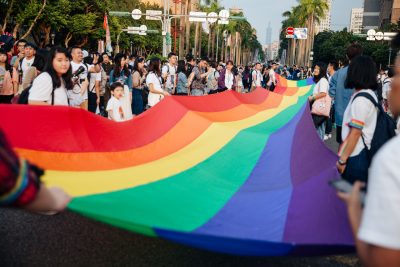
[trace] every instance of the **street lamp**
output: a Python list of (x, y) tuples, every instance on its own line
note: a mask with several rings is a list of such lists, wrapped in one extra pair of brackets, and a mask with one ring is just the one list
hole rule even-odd
[(54, 42), (55, 38), (56, 35), (54, 31), (52, 31), (50, 37), (51, 35), (51, 45), (54, 46)]

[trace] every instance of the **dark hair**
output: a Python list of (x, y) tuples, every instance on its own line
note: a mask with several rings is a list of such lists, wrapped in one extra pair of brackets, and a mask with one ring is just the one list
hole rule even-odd
[(232, 60), (228, 60), (226, 63), (227, 66), (229, 64), (234, 66), (234, 64)]
[(140, 57), (140, 56), (136, 58), (134, 62), (133, 69), (133, 73), (137, 71), (137, 73), (138, 71), (141, 77), (143, 74), (143, 70), (140, 70), (138, 64), (143, 62), (145, 61), (144, 57)]
[(170, 57), (176, 56), (176, 53), (172, 52), (171, 51), (168, 55), (168, 59), (172, 58)]
[(338, 62), (335, 60), (331, 60), (330, 62), (329, 60), (329, 65), (331, 65), (335, 71), (338, 70)]
[[(11, 74), (12, 70), (13, 72), (12, 67), (8, 62), (8, 59), (9, 58), (6, 58), (5, 65), (5, 67), (6, 71), (10, 71)], [(3, 48), (0, 48), (0, 54), (2, 54), (6, 55), (6, 57), (7, 57), (7, 51)]]
[[(53, 66), (53, 61), (57, 54), (59, 53), (64, 54), (71, 62), (71, 57), (67, 50), (65, 48), (59, 47), (53, 47), (50, 51), (49, 53), (47, 62), (44, 69), (44, 72), (47, 72), (51, 77), (54, 89), (55, 88), (57, 88), (61, 86), (61, 80), (59, 76), (57, 74)], [(72, 75), (72, 67), (71, 64), (66, 74), (61, 75), (67, 90), (71, 90), (73, 88)]]
[(179, 60), (178, 62), (177, 73), (183, 72), (182, 73), (186, 74), (186, 64), (184, 60)]
[(126, 60), (126, 56), (124, 54), (120, 53), (119, 53), (115, 56), (114, 61), (114, 77), (119, 77), (121, 74), (121, 69), (123, 70), (124, 74), (124, 75), (128, 77), (130, 74), (130, 72), (126, 65), (125, 66), (121, 66), (121, 62), (122, 58), (125, 58)]
[(217, 66), (217, 62), (213, 61), (211, 61), (210, 63), (209, 61), (209, 66), (213, 68), (216, 68)]
[(32, 67), (36, 67), (37, 70), (41, 72), (43, 71), (46, 64), (47, 51), (43, 50), (39, 50), (37, 54), (35, 56), (34, 60), (32, 64)]
[(327, 80), (327, 65), (323, 62), (318, 62), (316, 63), (314, 68), (318, 66), (320, 69), (319, 74), (318, 76), (314, 76), (313, 80), (316, 84), (317, 83), (323, 78), (326, 78)]
[(104, 52), (101, 54), (102, 58), (105, 54), (106, 55), (110, 58), (110, 56), (105, 52)]
[(393, 77), (395, 73), (393, 68), (389, 68), (388, 71), (388, 77), (391, 78)]
[(186, 57), (185, 56), (187, 62), (190, 62), (194, 60), (194, 58), (192, 54), (187, 54)]
[(72, 46), (69, 50), (71, 54), (72, 54), (75, 49), (80, 49), (81, 50), (83, 49), (79, 46)]
[(160, 71), (161, 60), (158, 58), (156, 57), (150, 60), (149, 68), (149, 72), (154, 72), (156, 75), (161, 76), (161, 69)]
[(353, 59), (350, 64), (348, 69), (347, 78), (345, 83), (345, 87), (349, 89), (369, 89), (376, 90), (377, 86), (377, 81), (376, 77), (377, 69), (376, 65), (372, 58), (368, 56), (361, 55)]
[(123, 84), (119, 82), (115, 82), (111, 84), (110, 87), (110, 91), (114, 92), (113, 91), (117, 88), (120, 87), (124, 88)]
[(363, 51), (363, 49), (361, 45), (359, 43), (355, 42), (348, 46), (346, 53), (347, 57), (350, 61), (354, 58), (360, 55), (362, 55)]
[(21, 40), (18, 40), (16, 44), (18, 45), (18, 44), (22, 42), (23, 43), (27, 44), (27, 40), (23, 39), (19, 39)]

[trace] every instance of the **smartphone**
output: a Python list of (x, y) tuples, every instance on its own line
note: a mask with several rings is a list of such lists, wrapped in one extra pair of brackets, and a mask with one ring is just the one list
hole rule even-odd
[[(342, 179), (335, 179), (337, 180), (333, 180), (329, 181), (330, 186), (334, 187), (337, 191), (343, 192), (345, 193), (349, 193), (352, 191), (353, 185), (347, 181)], [(362, 205), (364, 205), (365, 201), (365, 193), (366, 192), (362, 191), (360, 193), (360, 200)]]

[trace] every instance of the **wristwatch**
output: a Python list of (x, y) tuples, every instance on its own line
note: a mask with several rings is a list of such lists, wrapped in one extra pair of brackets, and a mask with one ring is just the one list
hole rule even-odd
[(340, 159), (338, 161), (339, 165), (343, 165), (342, 166), (347, 164), (347, 162)]

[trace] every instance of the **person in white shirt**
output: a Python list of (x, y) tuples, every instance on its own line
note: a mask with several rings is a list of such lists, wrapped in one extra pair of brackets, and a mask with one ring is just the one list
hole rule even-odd
[[(313, 94), (309, 98), (309, 102), (313, 104), (325, 105), (325, 103), (314, 102), (321, 99), (326, 98), (329, 90), (329, 83), (326, 74), (326, 64), (322, 63), (323, 62), (318, 62), (314, 69), (314, 81), (316, 84), (313, 90)], [(329, 118), (320, 114), (312, 114), (313, 120), (319, 136), (323, 141), (325, 134), (325, 121)]]
[(385, 111), (391, 113), (390, 108), (388, 103), (388, 99), (391, 89), (391, 87), (392, 79), (394, 75), (394, 71), (391, 67), (388, 71), (388, 77), (383, 81), (382, 94), (383, 103), (383, 107)]
[(37, 49), (35, 45), (31, 43), (27, 43), (24, 49), (24, 53), (25, 57), (20, 60), (22, 61), (18, 61), (18, 70), (20, 74), (20, 80), (19, 78), (20, 84), (20, 91), (19, 89), (20, 93), (22, 89), (22, 84), (24, 83), (25, 77), (29, 68), (31, 67), (35, 59), (36, 51)]
[[(72, 68), (72, 72), (74, 75), (80, 67), (84, 67), (84, 72), (80, 73), (79, 77), (74, 78), (74, 85), (72, 97), (76, 96), (78, 99), (80, 94), (83, 92), (82, 87), (83, 82), (88, 80), (88, 73), (99, 73), (101, 70), (99, 63), (98, 65), (99, 55), (93, 55), (93, 65), (88, 65), (83, 63), (84, 55), (82, 50), (79, 46), (74, 46), (71, 50), (72, 61), (71, 64)], [(87, 89), (83, 94), (85, 101), (79, 106), (83, 109), (88, 110), (88, 94)]]
[[(338, 192), (339, 197), (346, 203), (350, 224), (354, 235), (357, 252), (363, 266), (370, 267), (395, 267), (400, 266), (400, 164), (400, 136), (397, 136), (384, 145), (375, 156), (373, 160), (369, 171), (368, 190), (366, 195), (364, 209), (360, 201), (360, 190), (366, 185), (359, 181), (355, 182), (352, 191), (349, 193)], [(392, 90), (388, 100), (394, 114), (400, 114), (400, 58), (396, 59), (395, 75), (392, 81)], [(400, 34), (394, 39), (394, 43), (400, 46)]]
[(146, 85), (147, 85), (149, 89), (148, 102), (148, 108), (154, 107), (157, 104), (166, 96), (170, 96), (170, 94), (162, 88), (161, 72), (160, 68), (161, 62), (159, 58), (154, 58), (150, 61), (149, 68), (149, 72), (146, 78)]
[(267, 84), (267, 88), (268, 87), (270, 91), (274, 91), (275, 88), (277, 84), (277, 80), (275, 74), (275, 69), (277, 68), (277, 64), (275, 62), (273, 63), (272, 64), (271, 69), (269, 71), (269, 80)]
[(175, 92), (177, 81), (177, 67), (176, 65), (177, 61), (177, 57), (175, 53), (171, 52), (168, 55), (168, 63), (163, 66), (162, 69), (162, 78), (164, 79), (165, 87), (166, 91), (171, 94), (174, 94)]
[(374, 61), (368, 56), (358, 56), (349, 65), (346, 88), (356, 88), (344, 113), (342, 129), (342, 139), (344, 141), (339, 150), (339, 159), (337, 163), (337, 167), (343, 178), (353, 184), (356, 180), (367, 181), (368, 173), (368, 166), (365, 166), (368, 158), (368, 150), (370, 149), (377, 122), (378, 110), (373, 102), (366, 97), (358, 94), (368, 94), (377, 104), (378, 100), (374, 91), (377, 87), (377, 82), (375, 78), (376, 68)]
[[(82, 94), (75, 98), (70, 100), (70, 93), (72, 90), (73, 85), (72, 80), (72, 72), (70, 62), (70, 56), (66, 49), (58, 47), (54, 47), (50, 52), (50, 59), (52, 63), (48, 65), (40, 75), (34, 80), (29, 92), (28, 104), (35, 105), (60, 105), (64, 106), (81, 104), (84, 100)], [(82, 84), (82, 91), (84, 92), (87, 88), (87, 82)]]
[(112, 96), (109, 100), (107, 104), (106, 110), (108, 113), (108, 118), (116, 122), (122, 122), (127, 120), (126, 116), (124, 113), (124, 109), (123, 109), (121, 101), (120, 101), (124, 94), (124, 86), (122, 83), (116, 82), (112, 84), (111, 83), (110, 89)]
[(261, 72), (262, 68), (262, 67), (261, 63), (257, 62), (255, 65), (254, 69), (252, 72), (252, 81), (251, 90), (252, 92), (255, 88), (262, 87), (263, 77)]

